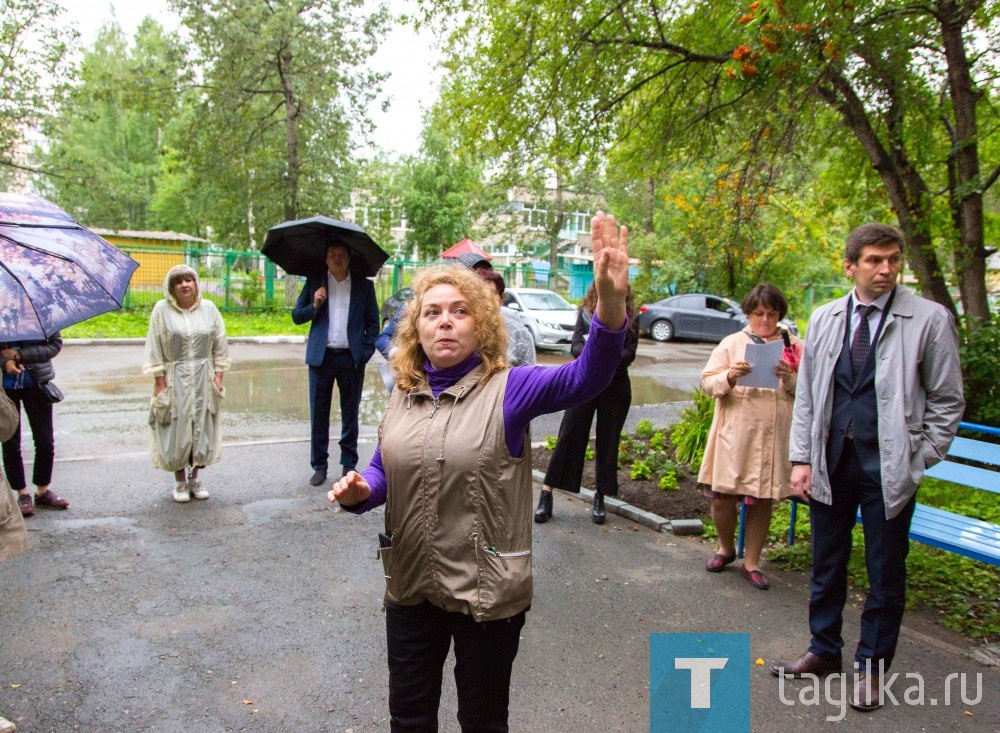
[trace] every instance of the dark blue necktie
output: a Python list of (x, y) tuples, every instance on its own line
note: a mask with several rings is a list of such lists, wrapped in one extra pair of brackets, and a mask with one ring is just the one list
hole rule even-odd
[(862, 371), (868, 358), (871, 346), (871, 337), (869, 323), (869, 317), (876, 308), (875, 304), (869, 305), (857, 304), (856, 312), (860, 314), (860, 321), (855, 331), (851, 347), (851, 359), (853, 372), (856, 377)]

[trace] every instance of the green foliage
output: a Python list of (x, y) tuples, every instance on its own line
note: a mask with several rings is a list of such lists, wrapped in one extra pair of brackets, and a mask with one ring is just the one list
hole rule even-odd
[(992, 324), (981, 325), (973, 330), (963, 327), (961, 335), (960, 355), (964, 382), (963, 387), (967, 403), (965, 419), (976, 423), (995, 426), (1000, 425), (1000, 380), (997, 373), (997, 361), (1000, 354), (1000, 319), (995, 317)]
[(630, 475), (631, 479), (636, 480), (646, 480), (651, 478), (652, 474), (652, 470), (649, 464), (644, 459), (638, 459), (631, 464)]
[(623, 433), (620, 440), (618, 467), (620, 468), (630, 463), (637, 458), (640, 453), (644, 448), (642, 441), (636, 440), (633, 436)]
[(482, 165), (462, 153), (456, 143), (454, 131), (441, 123), (441, 107), (435, 107), (425, 115), (420, 156), (411, 160), (409, 175), (402, 196), (408, 227), (408, 242), (416, 245), (419, 257), (430, 259), (436, 258), (443, 250), (471, 234), (474, 222), (485, 209)]
[[(866, 220), (887, 220), (897, 211), (908, 238), (907, 259), (935, 299), (950, 305), (942, 276), (952, 267), (955, 279), (980, 278), (989, 239), (967, 233), (988, 231), (982, 213), (984, 161), (995, 159), (995, 142), (974, 130), (993, 129), (997, 123), (996, 87), (981, 88), (976, 79), (992, 78), (1000, 46), (996, 0), (959, 16), (952, 32), (944, 35), (935, 4), (881, 0), (860, 4), (791, 3), (769, 0), (737, 8), (727, 3), (704, 3), (651, 10), (644, 5), (597, 0), (580, 5), (560, 0), (445, 0), (422, 3), (423, 21), (447, 27), (450, 119), (466, 140), (481, 141), (498, 167), (526, 170), (563, 164), (556, 174), (598, 159), (617, 189), (615, 199), (644, 248), (639, 258), (649, 265), (639, 292), (658, 292), (675, 281), (682, 290), (701, 285), (735, 297), (763, 278), (787, 290), (797, 313), (797, 286), (822, 284), (835, 273), (831, 259), (848, 228)], [(926, 72), (935, 68), (955, 82), (940, 88)], [(977, 300), (985, 290), (979, 281), (961, 289)]]
[(994, 493), (964, 486), (935, 478), (925, 477), (921, 482), (918, 494), (918, 502), (995, 524), (1000, 524), (1000, 503)]
[(653, 435), (656, 429), (653, 423), (648, 419), (644, 418), (636, 425), (635, 433), (637, 437), (648, 439)]
[(244, 307), (245, 311), (249, 313), (264, 297), (264, 282), (263, 277), (259, 271), (253, 270), (245, 275), (241, 280), (238, 291), (238, 296)]
[(715, 406), (715, 400), (700, 390), (695, 390), (693, 404), (682, 411), (680, 421), (672, 426), (670, 436), (679, 462), (697, 470), (701, 463), (707, 443)]
[(595, 460), (596, 455), (594, 450), (592, 446), (588, 445), (585, 451), (585, 460)]
[(678, 490), (680, 487), (676, 469), (671, 469), (661, 474), (658, 484), (658, 488), (662, 491), (671, 490)]
[(0, 190), (7, 190), (14, 174), (20, 172), (12, 164), (19, 159), (15, 149), (24, 141), (24, 134), (54, 102), (63, 89), (67, 75), (72, 69), (68, 62), (69, 50), (78, 32), (65, 28), (61, 17), (65, 11), (57, 0), (5, 0), (2, 5), (2, 19), (0, 23), (0, 101), (0, 181)]
[(661, 429), (656, 431), (650, 436), (649, 443), (650, 448), (655, 451), (665, 451), (667, 447), (667, 435), (666, 431)]
[(556, 436), (548, 435), (545, 439), (545, 449), (548, 451), (553, 451), (558, 441)]
[(90, 227), (143, 230), (152, 229), (149, 209), (161, 171), (161, 144), (166, 124), (177, 114), (182, 96), (178, 92), (185, 74), (184, 48), (174, 36), (149, 18), (139, 28), (133, 45), (114, 22), (101, 28), (93, 46), (84, 53), (80, 82), (66, 99), (59, 115), (51, 119), (45, 129), (51, 144), (41, 157), (48, 169), (59, 174), (48, 179), (47, 194)]

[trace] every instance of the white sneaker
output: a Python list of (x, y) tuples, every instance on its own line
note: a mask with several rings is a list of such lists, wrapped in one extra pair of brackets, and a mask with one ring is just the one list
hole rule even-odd
[(187, 487), (190, 495), (199, 500), (204, 500), (208, 499), (210, 495), (208, 491), (205, 489), (200, 481), (195, 481), (193, 482), (188, 482)]
[(190, 501), (191, 497), (188, 489), (188, 485), (180, 483), (173, 488), (172, 497), (175, 502), (182, 503), (186, 503)]

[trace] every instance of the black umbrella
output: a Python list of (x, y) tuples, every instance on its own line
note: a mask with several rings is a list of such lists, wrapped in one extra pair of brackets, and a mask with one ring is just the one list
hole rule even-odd
[(322, 273), (327, 269), (325, 261), (327, 247), (331, 244), (342, 244), (351, 250), (351, 270), (365, 277), (374, 276), (388, 258), (388, 254), (360, 227), (353, 223), (336, 220), (325, 216), (317, 216), (306, 219), (284, 222), (269, 229), (261, 252), (289, 274), (309, 276)]

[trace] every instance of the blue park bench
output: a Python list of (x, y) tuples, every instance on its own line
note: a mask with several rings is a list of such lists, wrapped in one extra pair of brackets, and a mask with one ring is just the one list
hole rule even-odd
[[(908, 536), (913, 540), (1000, 567), (1000, 526), (952, 512), (917, 503)], [(1000, 495), (1000, 444), (964, 437), (956, 437), (951, 445), (946, 459), (926, 471), (925, 475)], [(1000, 428), (961, 422), (960, 430), (1000, 436)], [(790, 508), (790, 524), (788, 534), (788, 545), (794, 544), (796, 518), (799, 500), (793, 499)], [(739, 557), (743, 557), (745, 504), (741, 507), (737, 549)], [(978, 466), (955, 462), (952, 458), (970, 460), (983, 465)]]

